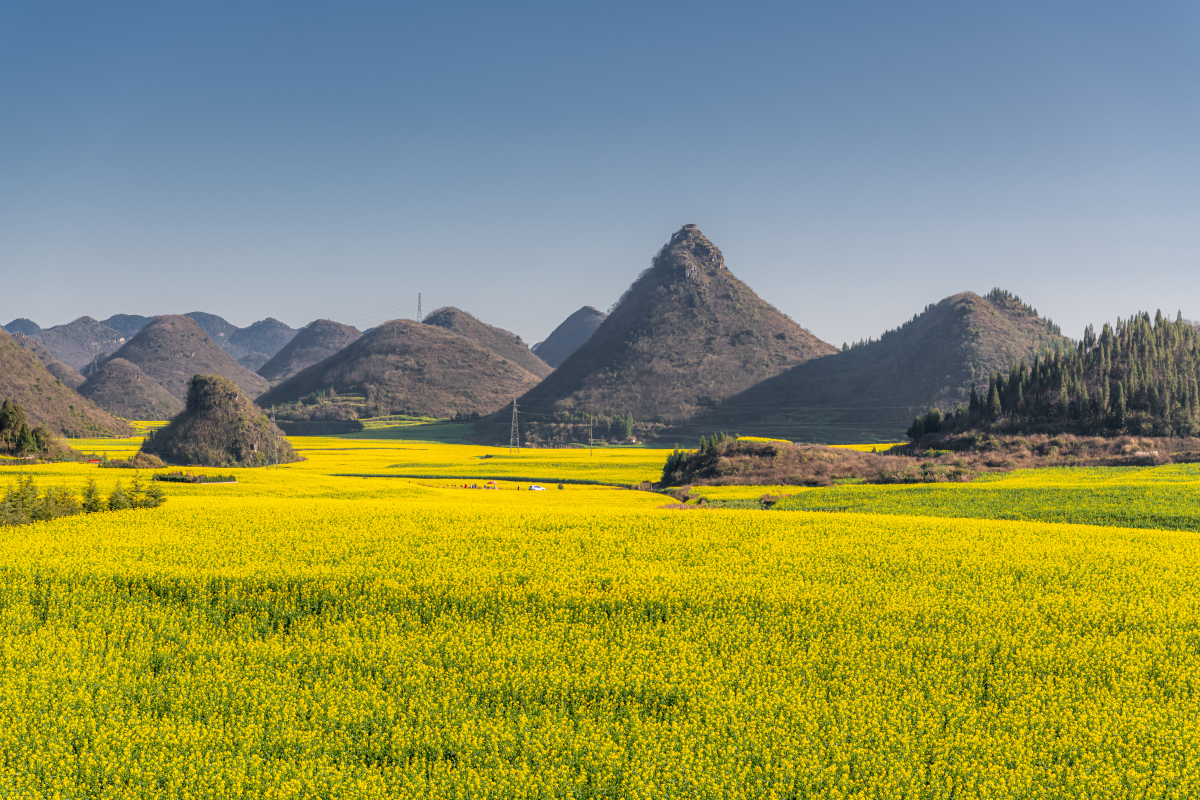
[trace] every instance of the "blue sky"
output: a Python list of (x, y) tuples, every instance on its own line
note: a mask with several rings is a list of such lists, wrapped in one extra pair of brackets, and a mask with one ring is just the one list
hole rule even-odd
[(1084, 325), (1149, 308), (1200, 318), (1200, 9), (1196, 4), (943, 3), (251, 4), (4, 4), (0, 23), (0, 322), (24, 315), (47, 327), (83, 315), (209, 311), (240, 325), (271, 315), (297, 327), (322, 316), (365, 327), (424, 308), (453, 304), (536, 342), (582, 304), (608, 308), (678, 226), (695, 222), (724, 251), (728, 266), (763, 297), (831, 343), (879, 335), (947, 294), (1004, 286), (1079, 337)]

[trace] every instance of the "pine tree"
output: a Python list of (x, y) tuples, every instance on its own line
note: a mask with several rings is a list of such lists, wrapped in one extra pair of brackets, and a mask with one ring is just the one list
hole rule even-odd
[(109, 510), (113, 511), (126, 510), (132, 507), (131, 501), (121, 485), (119, 480), (116, 486), (109, 498), (108, 503)]
[(94, 513), (106, 510), (106, 505), (97, 488), (96, 482), (94, 478), (89, 478), (88, 483), (84, 491), (82, 501), (82, 510), (86, 513)]

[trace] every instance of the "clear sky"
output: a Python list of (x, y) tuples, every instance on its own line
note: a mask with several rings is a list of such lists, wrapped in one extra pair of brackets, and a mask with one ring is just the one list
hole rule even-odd
[(694, 222), (724, 251), (729, 268), (770, 302), (831, 343), (878, 335), (948, 294), (1000, 286), (1016, 293), (1078, 338), (1084, 325), (1147, 309), (1200, 317), (1200, 7), (1193, 3), (457, 3), (45, 3), (0, 5), (0, 322), (27, 316), (45, 327), (84, 316), (212, 311), (241, 326), (270, 315), (297, 327), (322, 316), (363, 327), (414, 313), (418, 291), (426, 309), (453, 304), (536, 342), (582, 304), (607, 310), (675, 229)]

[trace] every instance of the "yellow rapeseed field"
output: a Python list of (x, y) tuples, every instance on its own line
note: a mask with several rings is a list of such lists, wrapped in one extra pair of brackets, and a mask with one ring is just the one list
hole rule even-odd
[[(655, 478), (665, 451), (523, 451), (423, 443), (297, 438), (306, 461), (276, 469), (238, 470), (236, 485), (170, 485), (162, 508), (73, 517), (0, 532), (0, 797), (407, 798), (1191, 797), (1200, 785), (1200, 537), (1194, 532), (873, 513), (665, 510), (663, 496), (606, 486), (556, 483), (571, 479), (626, 483)], [(130, 473), (74, 464), (26, 468), (47, 484), (78, 486), (94, 476), (105, 492)], [(526, 481), (501, 481), (498, 492), (460, 488), (492, 477), (540, 477), (548, 492), (528, 492)], [(430, 478), (361, 477), (422, 473)]]

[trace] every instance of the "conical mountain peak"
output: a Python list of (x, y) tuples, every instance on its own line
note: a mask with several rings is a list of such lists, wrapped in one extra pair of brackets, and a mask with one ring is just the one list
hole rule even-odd
[(666, 243), (653, 260), (652, 269), (663, 282), (691, 281), (724, 270), (725, 265), (722, 253), (694, 224), (688, 224), (673, 234), (670, 240)]

